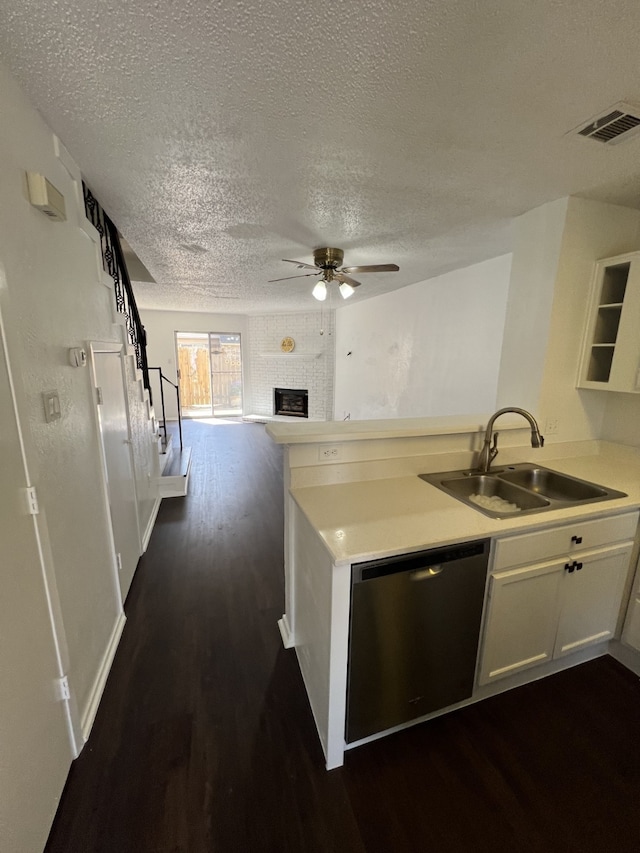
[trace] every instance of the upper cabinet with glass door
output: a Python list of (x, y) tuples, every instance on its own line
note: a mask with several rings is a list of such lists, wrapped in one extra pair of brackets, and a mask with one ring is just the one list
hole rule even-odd
[(588, 323), (586, 328), (577, 387), (613, 391), (640, 393), (640, 251), (599, 261), (595, 264)]

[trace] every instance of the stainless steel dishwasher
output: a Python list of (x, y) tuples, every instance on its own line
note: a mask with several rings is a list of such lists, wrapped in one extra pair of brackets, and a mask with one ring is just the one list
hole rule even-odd
[(489, 551), (489, 540), (481, 540), (427, 551), (352, 565), (346, 741), (350, 743), (453, 704), (471, 696), (473, 685)]

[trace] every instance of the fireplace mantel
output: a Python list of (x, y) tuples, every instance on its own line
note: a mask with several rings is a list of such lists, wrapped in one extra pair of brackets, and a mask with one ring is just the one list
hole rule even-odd
[(289, 353), (277, 352), (260, 352), (258, 357), (262, 358), (296, 359), (308, 359), (310, 360), (319, 358), (324, 353), (320, 352), (293, 352)]

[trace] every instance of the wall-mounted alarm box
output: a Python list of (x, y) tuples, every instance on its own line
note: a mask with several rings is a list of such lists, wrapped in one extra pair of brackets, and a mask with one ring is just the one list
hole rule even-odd
[(27, 180), (30, 203), (54, 221), (66, 221), (66, 212), (64, 196), (42, 175), (32, 172), (27, 172)]
[(82, 348), (74, 347), (76, 348), (70, 348), (68, 352), (70, 365), (74, 367), (82, 367), (86, 366), (87, 362), (87, 357), (86, 350)]

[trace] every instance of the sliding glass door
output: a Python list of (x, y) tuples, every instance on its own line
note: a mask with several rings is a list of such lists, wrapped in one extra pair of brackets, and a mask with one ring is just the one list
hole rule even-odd
[(241, 335), (213, 332), (176, 332), (176, 346), (182, 413), (183, 417), (230, 417), (242, 415), (242, 382)]

